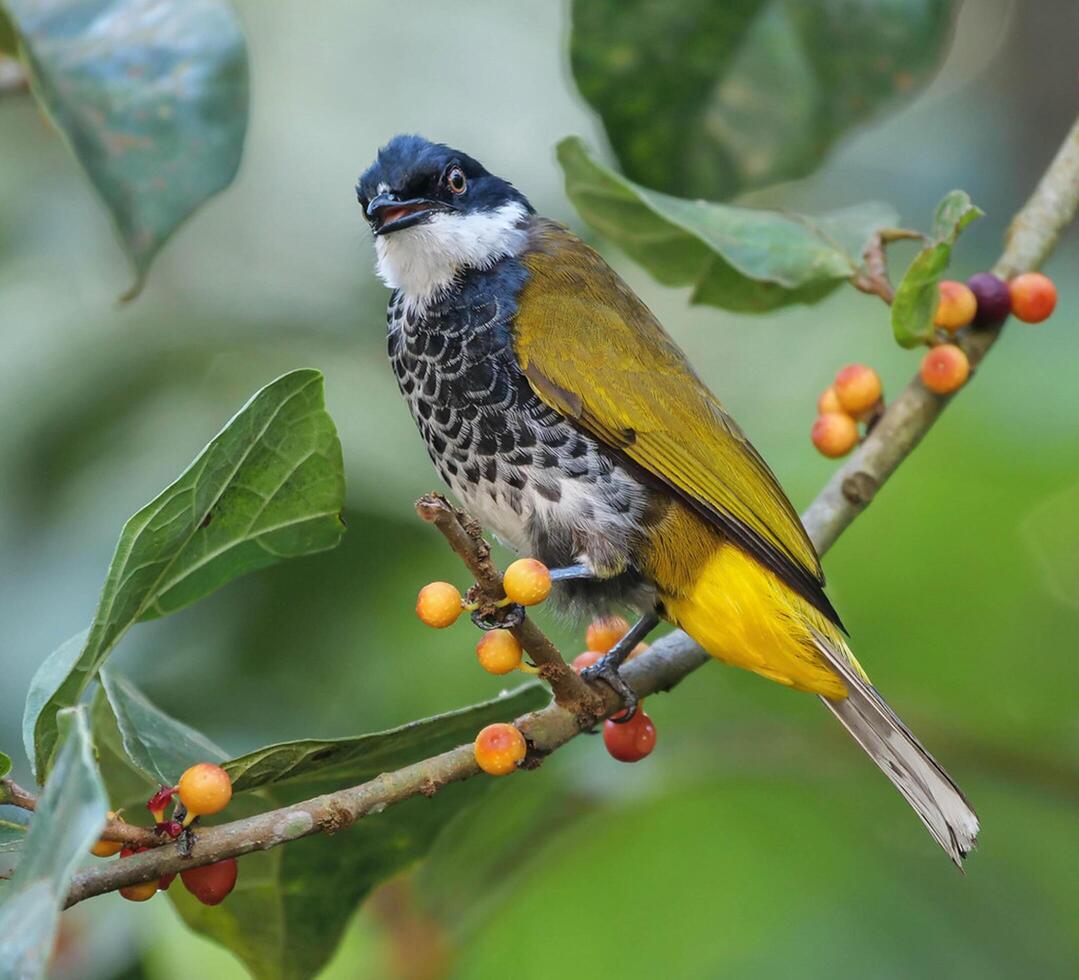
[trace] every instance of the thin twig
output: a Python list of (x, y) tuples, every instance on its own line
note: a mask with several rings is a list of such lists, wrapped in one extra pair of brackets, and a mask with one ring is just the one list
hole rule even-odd
[[(154, 847), (160, 844), (162, 839), (153, 829), (137, 826), (118, 819), (109, 819), (100, 835), (101, 839), (142, 847)], [(11, 805), (32, 812), (37, 809), (38, 797), (9, 778), (0, 779), (0, 805)]]
[[(464, 562), (487, 600), (493, 602), (505, 597), (501, 573), (491, 560), (490, 549), (477, 522), (452, 506), (441, 493), (428, 493), (417, 502), (416, 509), (422, 519), (434, 525), (445, 536), (451, 547)], [(602, 711), (603, 698), (590, 688), (566, 662), (556, 647), (533, 620), (527, 616), (510, 630), (539, 669), (539, 676), (550, 684), (556, 702), (572, 714), (580, 718), (582, 725), (593, 724)]]
[(32, 793), (26, 790), (9, 778), (2, 778), (0, 782), (0, 805), (12, 805), (30, 811), (35, 811), (37, 804), (37, 797)]
[[(170, 872), (276, 846), (314, 833), (338, 831), (360, 818), (417, 795), (432, 795), (447, 783), (479, 774), (470, 745), (466, 745), (356, 786), (292, 806), (200, 831), (191, 857), (184, 857), (174, 843), (77, 873), (70, 888), (66, 905)], [(803, 515), (803, 521), (818, 551), (823, 554), (867, 504), (934, 422), (948, 400), (931, 394), (915, 379), (891, 406), (849, 462), (836, 473)], [(1079, 206), (1079, 120), (1033, 194), (1011, 224), (1004, 253), (993, 270), (1004, 279), (1039, 266), (1050, 253)], [(640, 697), (670, 688), (710, 659), (685, 633), (674, 631), (623, 667), (624, 676)], [(582, 731), (581, 718), (554, 703), (517, 721), (528, 742), (533, 763)], [(981, 361), (999, 334), (1000, 326), (966, 333), (961, 340), (973, 363)], [(607, 714), (621, 706), (614, 692), (597, 690)]]

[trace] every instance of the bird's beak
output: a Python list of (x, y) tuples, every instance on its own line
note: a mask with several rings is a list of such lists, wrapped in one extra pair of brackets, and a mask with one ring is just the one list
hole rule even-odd
[(441, 201), (425, 198), (415, 198), (401, 201), (395, 193), (383, 193), (372, 199), (367, 205), (366, 214), (376, 235), (382, 235), (413, 226), (427, 220), (433, 212), (453, 210), (450, 206)]

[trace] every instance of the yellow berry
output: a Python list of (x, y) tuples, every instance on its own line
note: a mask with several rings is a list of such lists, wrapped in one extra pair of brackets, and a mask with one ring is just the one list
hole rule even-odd
[(532, 558), (523, 558), (515, 561), (507, 568), (503, 581), (503, 587), (509, 600), (521, 605), (530, 606), (544, 601), (550, 593), (552, 584), (549, 569), (541, 562)]
[(935, 326), (954, 332), (970, 324), (977, 313), (977, 299), (974, 293), (966, 284), (949, 280), (943, 280), (938, 285), (940, 299), (934, 317)]
[(520, 666), (522, 659), (522, 648), (517, 640), (509, 630), (501, 629), (494, 629), (485, 633), (476, 645), (477, 659), (485, 671), (497, 675), (503, 675), (511, 672)]
[(817, 418), (812, 428), (811, 436), (814, 446), (826, 457), (837, 458), (847, 454), (858, 443), (858, 430), (855, 421), (846, 413), (826, 413)]
[(179, 797), (188, 812), (188, 817), (214, 814), (223, 810), (230, 800), (232, 793), (232, 783), (228, 774), (222, 767), (209, 763), (198, 763), (185, 771), (181, 777), (178, 786)]
[(524, 737), (515, 726), (505, 723), (497, 723), (487, 726), (478, 733), (474, 745), (474, 756), (477, 763), (484, 772), (494, 776), (501, 776), (513, 772), (526, 755), (527, 747)]
[(822, 414), (834, 412), (844, 412), (840, 403), (834, 386), (830, 386), (821, 393), (818, 399), (817, 404), (818, 413)]
[(833, 387), (842, 411), (856, 417), (871, 409), (881, 400), (882, 388), (880, 378), (872, 368), (861, 364), (852, 364), (844, 367), (837, 373)]
[(451, 584), (444, 582), (432, 582), (421, 589), (418, 595), (416, 606), (416, 612), (421, 621), (434, 628), (444, 628), (453, 624), (461, 614), (462, 608), (460, 591)]
[(591, 651), (597, 651), (602, 654), (609, 652), (615, 645), (629, 630), (629, 624), (622, 616), (608, 616), (595, 619), (590, 623), (586, 631), (586, 648)]
[(940, 395), (950, 394), (964, 385), (969, 377), (969, 361), (965, 353), (957, 345), (943, 344), (932, 348), (925, 356), (920, 367), (920, 375), (923, 382), (930, 391)]

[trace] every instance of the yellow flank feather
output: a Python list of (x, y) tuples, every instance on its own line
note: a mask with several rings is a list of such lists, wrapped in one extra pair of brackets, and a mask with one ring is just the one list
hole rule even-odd
[(694, 584), (682, 595), (663, 598), (665, 610), (673, 623), (686, 632), (713, 657), (794, 688), (836, 699), (847, 697), (847, 686), (819, 654), (811, 629), (818, 631), (843, 653), (861, 676), (865, 676), (834, 625), (787, 585), (738, 548), (725, 543), (704, 563)]

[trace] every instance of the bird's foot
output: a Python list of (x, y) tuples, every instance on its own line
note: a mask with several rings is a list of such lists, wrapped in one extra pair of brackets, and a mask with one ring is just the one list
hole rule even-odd
[(613, 650), (594, 664), (581, 671), (581, 678), (587, 682), (602, 680), (619, 696), (626, 708), (611, 720), (617, 723), (628, 722), (635, 714), (638, 702), (638, 696), (622, 676), (619, 669), (624, 658), (617, 652)]
[(516, 603), (507, 603), (490, 612), (481, 609), (477, 609), (471, 613), (471, 619), (474, 625), (485, 632), (496, 629), (511, 629), (523, 622), (525, 615), (525, 607)]

